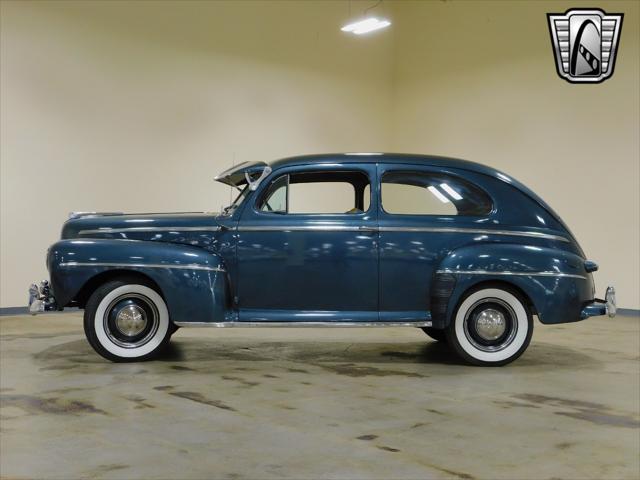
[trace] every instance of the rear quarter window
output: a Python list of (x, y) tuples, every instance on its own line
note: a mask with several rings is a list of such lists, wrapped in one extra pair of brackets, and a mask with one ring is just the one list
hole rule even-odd
[(493, 202), (487, 193), (479, 187), (467, 181), (457, 177), (445, 174), (410, 171), (391, 171), (384, 174), (381, 181), (381, 190), (382, 208), (389, 214), (409, 215), (482, 216), (489, 214), (493, 209)]

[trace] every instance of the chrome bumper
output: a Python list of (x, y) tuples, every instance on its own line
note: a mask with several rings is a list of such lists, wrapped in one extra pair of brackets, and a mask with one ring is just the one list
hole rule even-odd
[(615, 290), (613, 286), (607, 287), (604, 300), (595, 298), (594, 301), (585, 306), (581, 313), (580, 319), (585, 319), (594, 316), (607, 315), (612, 318), (615, 317), (617, 309)]
[(57, 310), (58, 308), (54, 298), (48, 281), (44, 280), (38, 285), (33, 283), (29, 288), (29, 293), (28, 310), (33, 315), (47, 311)]

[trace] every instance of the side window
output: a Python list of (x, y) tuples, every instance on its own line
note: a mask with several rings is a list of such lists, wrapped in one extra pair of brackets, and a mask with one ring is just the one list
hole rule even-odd
[(296, 214), (306, 214), (323, 213), (327, 214), (344, 213), (348, 213), (355, 208), (355, 191), (351, 184), (344, 182), (312, 182), (308, 183), (291, 183), (289, 193), (290, 198), (289, 209), (289, 213)]
[(287, 200), (289, 176), (285, 175), (275, 180), (271, 185), (261, 203), (260, 210), (263, 211), (277, 213), (287, 213)]
[(381, 186), (382, 206), (387, 213), (396, 214), (427, 215), (456, 215), (479, 216), (489, 214), (492, 209), (492, 203), (490, 198), (483, 190), (468, 182), (452, 176), (443, 174), (405, 171), (386, 172), (382, 178)]
[(357, 214), (368, 210), (370, 203), (370, 189), (368, 176), (361, 172), (305, 172), (284, 175), (275, 180), (268, 189), (258, 204), (259, 210), (265, 212), (296, 214)]

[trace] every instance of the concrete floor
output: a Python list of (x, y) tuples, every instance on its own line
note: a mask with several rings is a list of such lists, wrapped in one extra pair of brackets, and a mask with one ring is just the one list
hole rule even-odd
[(136, 364), (110, 364), (95, 354), (83, 338), (80, 313), (33, 317), (20, 316), (0, 318), (0, 381), (1, 409), (0, 476), (4, 479), (35, 478), (224, 478), (233, 479), (404, 478), (517, 478), (640, 478), (640, 322), (637, 317), (599, 318), (576, 324), (547, 327), (537, 324), (530, 350), (514, 364), (501, 368), (482, 368), (460, 365), (452, 354), (416, 329), (182, 329), (174, 337), (171, 348), (161, 360)]

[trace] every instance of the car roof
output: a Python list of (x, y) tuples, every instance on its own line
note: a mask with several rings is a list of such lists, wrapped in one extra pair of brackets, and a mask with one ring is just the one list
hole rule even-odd
[(526, 186), (512, 177), (496, 169), (483, 164), (456, 158), (432, 155), (397, 153), (354, 152), (356, 153), (341, 153), (305, 155), (285, 158), (273, 161), (268, 164), (274, 171), (281, 168), (292, 166), (319, 165), (335, 163), (344, 164), (355, 163), (362, 163), (413, 164), (417, 165), (460, 169), (483, 174), (495, 178), (512, 185), (517, 189), (530, 196), (549, 209), (548, 205)]
[(333, 163), (389, 163), (414, 164), (428, 166), (450, 167), (474, 171), (502, 178), (504, 174), (495, 169), (482, 164), (456, 158), (432, 155), (398, 153), (355, 152), (351, 153), (316, 154), (306, 155), (284, 158), (273, 161), (268, 164), (274, 169), (278, 169), (283, 167)]

